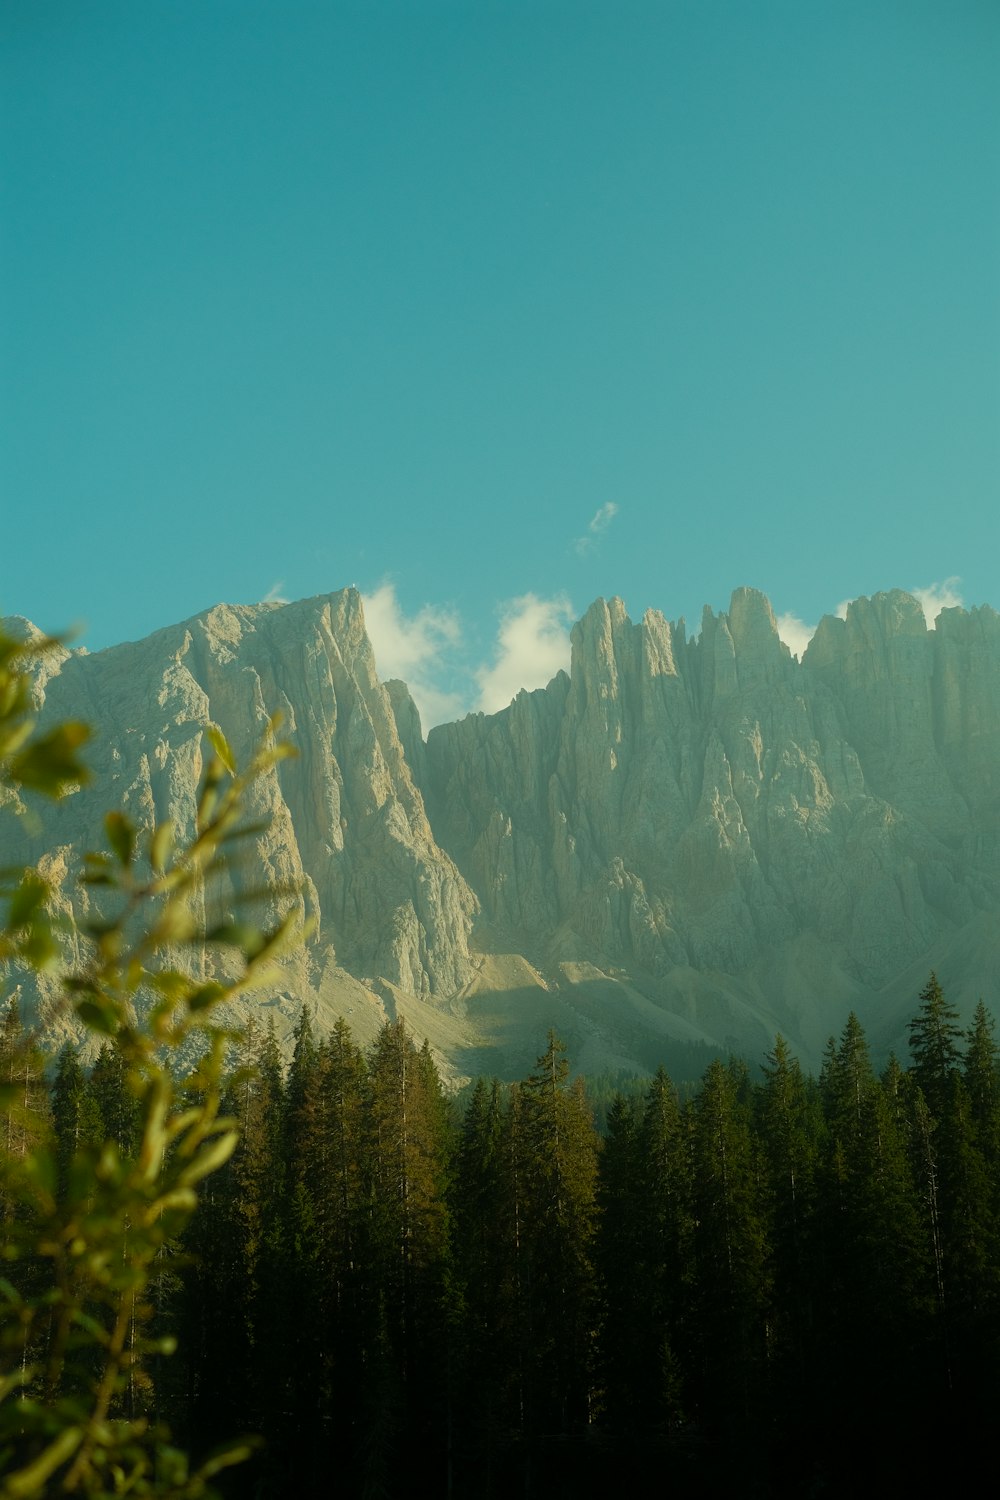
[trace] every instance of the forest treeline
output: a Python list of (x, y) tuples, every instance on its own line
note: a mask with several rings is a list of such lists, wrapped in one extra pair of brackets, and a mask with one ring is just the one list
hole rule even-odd
[[(819, 1078), (807, 1077), (781, 1037), (754, 1075), (743, 1061), (712, 1062), (684, 1104), (662, 1070), (641, 1095), (615, 1099), (599, 1137), (585, 1089), (553, 1033), (533, 1072), (516, 1085), (479, 1079), (460, 1112), (444, 1089), (429, 1050), (393, 1021), (365, 1052), (342, 1020), (321, 1040), (303, 1014), (286, 1069), (272, 1032), (249, 1029), (230, 1077), (225, 1107), (242, 1129), (237, 1153), (208, 1180), (184, 1240), (161, 1251), (152, 1319), (179, 1349), (157, 1361), (150, 1381), (120, 1396), (127, 1414), (167, 1420), (178, 1439), (198, 1454), (241, 1431), (261, 1434), (262, 1450), (222, 1486), (235, 1496), (583, 1495), (654, 1479), (694, 1494), (824, 1495), (954, 1481), (988, 1451), (1000, 1384), (1000, 1074), (992, 1020), (981, 1003), (967, 1032), (932, 975), (910, 1027), (910, 1059), (876, 1072), (856, 1017), (829, 1043)], [(1, 1077), (24, 1084), (0, 1143), (12, 1155), (48, 1134), (62, 1191), (87, 1143), (112, 1142), (123, 1159), (136, 1145), (137, 1116), (121, 1059), (109, 1043), (88, 1070), (68, 1045), (49, 1068), (10, 1007), (0, 1037)], [(15, 1267), (20, 1278), (45, 1276), (42, 1259)], [(0, 1202), (3, 1226), (22, 1209)]]

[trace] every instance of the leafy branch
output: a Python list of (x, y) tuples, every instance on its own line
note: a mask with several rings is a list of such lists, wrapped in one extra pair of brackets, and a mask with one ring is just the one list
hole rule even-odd
[[(238, 1142), (237, 1122), (220, 1114), (225, 1053), (235, 1034), (218, 1020), (219, 1005), (266, 981), (274, 960), (306, 934), (294, 909), (269, 931), (229, 918), (208, 929), (192, 913), (240, 840), (261, 830), (242, 821), (247, 789), (293, 750), (278, 739), (276, 717), (246, 770), (240, 773), (221, 730), (205, 728), (211, 751), (200, 791), (194, 837), (179, 846), (169, 820), (142, 833), (122, 812), (110, 811), (104, 821), (108, 850), (85, 856), (83, 881), (102, 890), (114, 913), (81, 925), (87, 962), (60, 977), (80, 1023), (118, 1048), (139, 1118), (137, 1146), (127, 1153), (113, 1140), (79, 1148), (62, 1179), (49, 1133), (17, 1150), (0, 1148), (0, 1213), (0, 1255), (10, 1268), (0, 1291), (0, 1500), (27, 1500), (44, 1495), (201, 1497), (211, 1495), (211, 1475), (249, 1455), (251, 1440), (230, 1445), (194, 1470), (156, 1417), (151, 1362), (174, 1351), (175, 1338), (153, 1329), (157, 1263), (195, 1212), (198, 1185), (226, 1162)], [(33, 718), (26, 658), (57, 643), (18, 643), (0, 634), (0, 787), (59, 798), (88, 778), (77, 753), (89, 734), (84, 725), (66, 724), (39, 735)], [(58, 931), (49, 913), (51, 888), (37, 870), (7, 876), (7, 914), (0, 932), (0, 962), (13, 960), (36, 970), (60, 967)], [(242, 972), (233, 980), (199, 978), (176, 964), (177, 949), (200, 953), (206, 944), (224, 944), (242, 955)], [(195, 1035), (205, 1048), (193, 1075), (180, 1088), (174, 1076), (180, 1049)], [(18, 1082), (0, 1083), (0, 1106), (16, 1112)]]

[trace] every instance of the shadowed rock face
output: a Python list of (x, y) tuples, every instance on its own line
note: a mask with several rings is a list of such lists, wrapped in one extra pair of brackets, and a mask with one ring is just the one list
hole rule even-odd
[[(762, 1007), (794, 1035), (819, 1041), (802, 1017), (801, 976), (787, 956), (807, 943), (826, 955), (832, 992), (866, 1004), (915, 964), (918, 969), (980, 913), (995, 913), (1000, 895), (1000, 737), (1000, 617), (991, 609), (947, 610), (929, 632), (917, 600), (898, 591), (854, 602), (845, 620), (825, 618), (800, 665), (779, 639), (770, 605), (761, 594), (745, 588), (734, 593), (729, 614), (705, 613), (697, 641), (653, 611), (633, 625), (619, 600), (597, 601), (574, 629), (571, 676), (518, 699), (504, 712), (434, 729), (427, 742), (427, 797), (435, 832), (479, 897), (485, 916), (534, 950), (586, 948), (598, 963), (622, 966), (668, 1003), (677, 974), (696, 971), (703, 995), (722, 974), (742, 981), (750, 1009)], [(836, 1004), (821, 1025), (829, 1030), (841, 1020)]]
[[(658, 1035), (759, 1050), (781, 1028), (811, 1060), (853, 1006), (882, 1042), (894, 1041), (932, 964), (960, 1005), (994, 997), (1000, 966), (1000, 616), (989, 608), (944, 611), (930, 632), (917, 601), (899, 591), (853, 602), (845, 619), (824, 618), (800, 664), (779, 639), (770, 605), (759, 592), (737, 590), (727, 614), (706, 611), (696, 640), (653, 610), (633, 624), (619, 600), (597, 601), (573, 630), (572, 670), (492, 716), (474, 715), (423, 736), (405, 684), (379, 684), (355, 590), (283, 606), (221, 607), (142, 641), (95, 654), (53, 654), (36, 686), (46, 717), (82, 717), (95, 724), (94, 787), (51, 808), (34, 840), (8, 825), (4, 862), (46, 858), (79, 911), (73, 876), (83, 849), (101, 844), (100, 813), (122, 805), (139, 825), (172, 816), (182, 839), (192, 831), (205, 721), (218, 722), (244, 764), (274, 710), (300, 755), (269, 773), (255, 789), (249, 815), (269, 821), (251, 852), (252, 882), (265, 885), (270, 916), (297, 900), (318, 923), (315, 938), (284, 975), (286, 1002), (319, 998), (323, 1021), (357, 1001), (391, 1010), (416, 997), (427, 1008), (503, 1030), (503, 985), (541, 1036), (549, 1003), (574, 1006), (590, 1054), (650, 1066)], [(435, 1044), (445, 1053), (474, 1045), (444, 1028)], [(503, 1072), (503, 1038), (489, 1065)]]

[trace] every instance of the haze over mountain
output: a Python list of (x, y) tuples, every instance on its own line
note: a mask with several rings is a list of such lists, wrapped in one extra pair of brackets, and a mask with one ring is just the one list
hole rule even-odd
[(403, 1014), (458, 1075), (490, 1070), (513, 1077), (534, 1059), (547, 1026), (561, 1031), (579, 1069), (651, 1068), (685, 1043), (761, 1054), (779, 1029), (811, 1064), (853, 1007), (879, 1047), (900, 1046), (915, 997), (932, 966), (964, 1013), (982, 996), (995, 1005), (1000, 973), (1000, 615), (990, 607), (944, 609), (929, 630), (919, 600), (899, 590), (853, 601), (844, 619), (826, 616), (798, 662), (779, 638), (769, 601), (751, 588), (735, 591), (728, 613), (705, 612), (697, 639), (652, 610), (633, 623), (618, 599), (596, 601), (572, 630), (572, 669), (500, 711), (438, 726), (425, 739), (407, 686), (378, 679), (359, 594), (352, 589), (287, 605), (220, 606), (138, 642), (91, 654), (62, 651), (48, 657), (35, 685), (43, 721), (77, 716), (94, 724), (94, 785), (45, 810), (34, 832), (4, 813), (4, 863), (40, 860), (78, 915), (96, 900), (76, 885), (82, 851), (102, 844), (101, 813), (119, 805), (140, 825), (171, 816), (183, 838), (193, 827), (204, 723), (218, 722), (244, 764), (275, 709), (299, 753), (260, 779), (247, 812), (269, 824), (217, 900), (230, 909), (240, 883), (268, 887), (268, 915), (296, 903), (317, 922), (309, 946), (286, 963), (280, 985), (251, 1001), (287, 1035), (305, 1000), (325, 1028), (342, 1012), (365, 1040), (387, 1015)]

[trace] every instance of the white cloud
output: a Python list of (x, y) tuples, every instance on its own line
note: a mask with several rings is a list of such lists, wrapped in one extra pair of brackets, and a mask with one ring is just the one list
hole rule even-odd
[[(402, 612), (393, 583), (385, 582), (370, 594), (362, 594), (366, 628), (373, 647), (379, 679), (400, 678), (406, 683), (419, 710), (424, 733), (437, 724), (460, 717), (470, 709), (469, 699), (476, 694), (475, 708), (491, 713), (507, 706), (521, 689), (543, 686), (562, 668), (568, 669), (570, 661), (569, 627), (573, 617), (570, 602), (563, 596), (547, 599), (528, 593), (503, 604), (492, 661), (472, 668), (460, 661), (463, 630), (456, 611), (427, 604), (411, 617)], [(457, 677), (475, 684), (473, 691), (463, 692), (442, 684)]]
[(474, 674), (480, 690), (477, 708), (490, 714), (506, 707), (522, 688), (531, 689), (545, 685), (561, 669), (568, 669), (570, 662), (569, 625), (573, 618), (571, 605), (563, 595), (546, 600), (530, 593), (509, 601), (503, 609), (493, 665), (479, 667)]
[(283, 592), (285, 585), (285, 580), (279, 580), (272, 584), (261, 602), (266, 603), (275, 603), (284, 605), (289, 602), (287, 598), (283, 596)]
[(816, 625), (808, 625), (793, 613), (787, 612), (777, 616), (776, 622), (779, 637), (800, 660), (816, 629)]
[(425, 605), (412, 617), (405, 617), (397, 599), (394, 585), (387, 581), (372, 593), (362, 595), (367, 631), (374, 648), (381, 678), (406, 677), (411, 673), (436, 657), (442, 648), (453, 644), (460, 638), (460, 626), (457, 614), (451, 609)]
[(846, 620), (849, 605), (853, 602), (853, 597), (845, 599), (838, 603), (835, 610), (835, 615), (842, 620)]
[(922, 606), (928, 628), (933, 628), (937, 617), (942, 609), (963, 605), (964, 600), (958, 588), (961, 579), (957, 576), (951, 576), (942, 581), (932, 583), (924, 588), (914, 588), (909, 590)]
[(392, 583), (385, 582), (370, 594), (362, 594), (366, 628), (374, 650), (379, 679), (401, 678), (407, 685), (419, 711), (424, 732), (434, 725), (461, 715), (465, 708), (462, 696), (440, 686), (448, 652), (460, 641), (461, 627), (457, 613), (447, 608), (425, 605), (413, 616), (406, 616), (401, 609)]
[(584, 535), (576, 539), (574, 546), (577, 553), (582, 555), (590, 550), (593, 546), (596, 538), (605, 532), (618, 512), (619, 508), (615, 502), (609, 500), (596, 511), (588, 524), (587, 531)]

